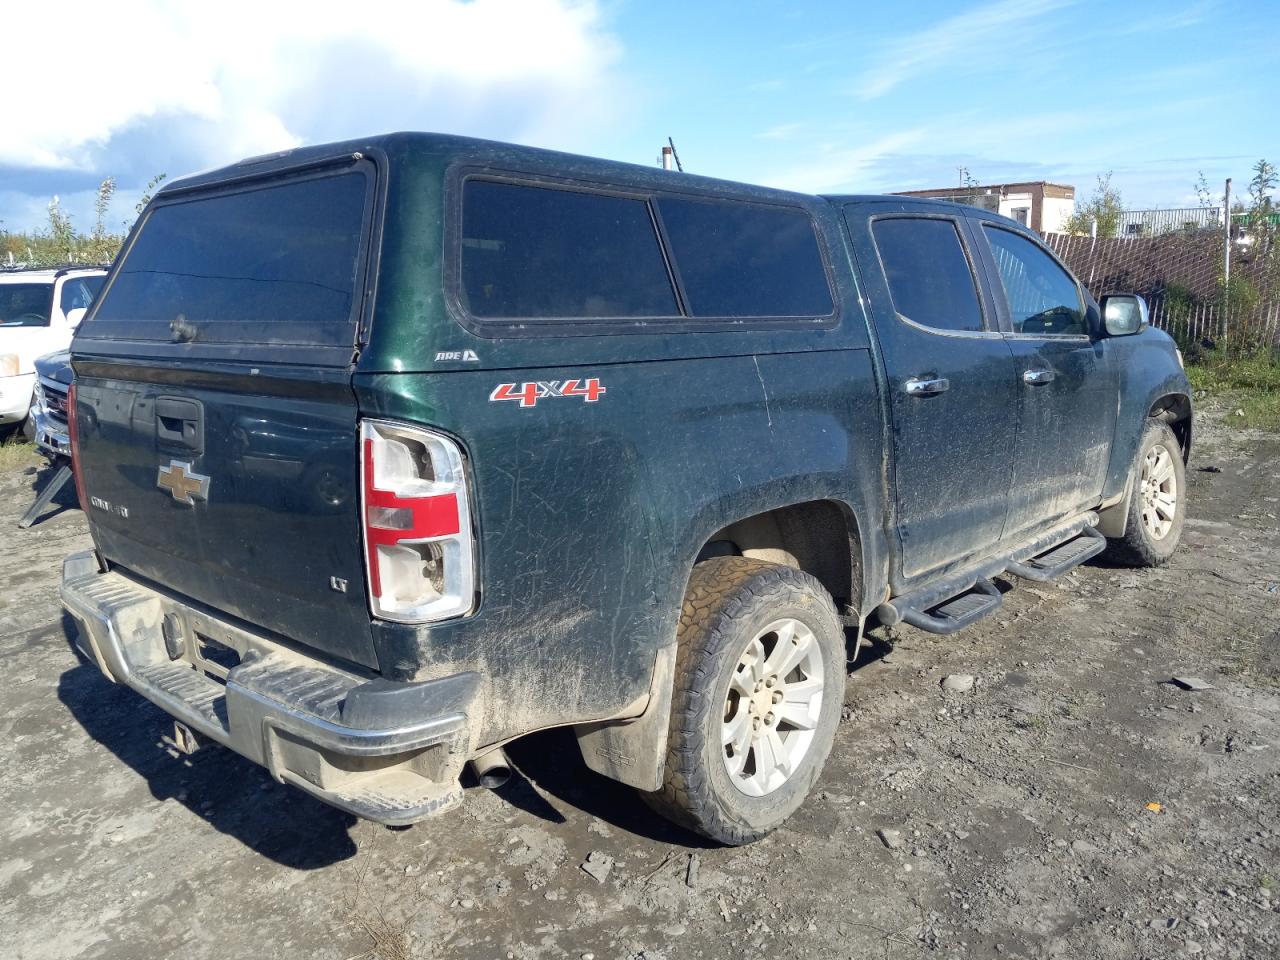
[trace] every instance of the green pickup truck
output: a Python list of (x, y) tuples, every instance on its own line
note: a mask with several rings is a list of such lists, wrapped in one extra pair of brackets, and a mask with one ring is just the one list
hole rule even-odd
[(869, 621), (950, 633), (999, 608), (998, 575), (1048, 581), (1103, 550), (1119, 562), (1158, 565), (1174, 551), (1184, 519), (1191, 394), (1172, 340), (1147, 324), (1142, 299), (1120, 293), (1097, 303), (1030, 231), (977, 209), (895, 197), (811, 196), (492, 142), (405, 132), (260, 157), (167, 184), (145, 210), (73, 343), (69, 429), (77, 483), (96, 549), (66, 559), (61, 592), (86, 657), (172, 715), (184, 750), (215, 740), (266, 766), (275, 777), (348, 812), (393, 825), (418, 821), (459, 804), (464, 782), (499, 783), (509, 741), (538, 730), (570, 725), (590, 769), (638, 788), (663, 815), (726, 844), (750, 842), (777, 827), (804, 801), (831, 750), (850, 663)]

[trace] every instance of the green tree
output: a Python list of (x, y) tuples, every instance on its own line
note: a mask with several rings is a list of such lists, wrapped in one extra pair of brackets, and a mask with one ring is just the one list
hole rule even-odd
[(1214, 207), (1216, 204), (1214, 196), (1211, 191), (1205, 173), (1200, 169), (1195, 186), (1198, 206), (1205, 209)]
[[(109, 176), (98, 185), (94, 201), (94, 223), (88, 234), (77, 230), (70, 216), (61, 205), (60, 198), (56, 196), (49, 202), (45, 226), (34, 231), (18, 233), (0, 230), (0, 262), (40, 266), (64, 264), (108, 264), (117, 254), (131, 225), (131, 221), (123, 221), (120, 231), (113, 231), (108, 227), (111, 205), (116, 193), (116, 179)], [(151, 194), (166, 177), (163, 173), (149, 180), (142, 202), (137, 207), (139, 214), (151, 198)]]
[(140, 216), (143, 211), (152, 199), (155, 191), (166, 178), (167, 174), (161, 173), (152, 177), (148, 182), (141, 198), (135, 207), (136, 214)]
[(1105, 174), (1098, 175), (1095, 191), (1089, 200), (1076, 207), (1075, 212), (1065, 222), (1063, 228), (1064, 232), (1079, 235), (1090, 235), (1096, 222), (1098, 237), (1114, 237), (1119, 235), (1122, 216), (1124, 208), (1119, 190), (1111, 184), (1112, 174), (1110, 171)]
[(1272, 195), (1278, 183), (1277, 167), (1264, 159), (1260, 159), (1252, 168), (1254, 175), (1250, 182), (1249, 193), (1251, 199), (1250, 214), (1264, 219), (1276, 211)]
[(1280, 273), (1280, 264), (1276, 263), (1275, 251), (1277, 234), (1280, 230), (1280, 212), (1272, 195), (1280, 178), (1275, 165), (1261, 158), (1252, 168), (1254, 175), (1249, 184), (1248, 193), (1250, 199), (1246, 229), (1254, 244), (1254, 255), (1263, 259), (1263, 271), (1274, 276)]

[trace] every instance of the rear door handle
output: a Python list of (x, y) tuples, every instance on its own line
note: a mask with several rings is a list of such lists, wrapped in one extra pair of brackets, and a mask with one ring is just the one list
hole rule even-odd
[(904, 389), (907, 394), (913, 396), (929, 396), (939, 394), (948, 390), (950, 386), (949, 378), (934, 377), (932, 378), (911, 378), (905, 381)]
[(170, 451), (204, 453), (203, 407), (199, 401), (185, 398), (158, 397), (155, 403), (157, 449)]
[(1052, 382), (1056, 376), (1052, 369), (1036, 368), (1027, 370), (1023, 373), (1022, 378), (1025, 384), (1034, 386), (1046, 384)]

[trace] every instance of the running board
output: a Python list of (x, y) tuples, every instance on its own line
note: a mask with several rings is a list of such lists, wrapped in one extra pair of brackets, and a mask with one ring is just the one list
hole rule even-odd
[(915, 591), (891, 597), (878, 605), (874, 612), (882, 625), (892, 626), (904, 621), (926, 631), (945, 634), (952, 633), (997, 610), (1001, 603), (1001, 595), (991, 580), (1007, 571), (1031, 579), (1051, 579), (1101, 551), (1107, 543), (1101, 533), (1093, 528), (1098, 522), (1098, 514), (1088, 511), (1053, 527), (1010, 552), (991, 555)]
[(994, 612), (1002, 603), (1002, 595), (993, 582), (986, 579), (980, 579), (956, 595), (926, 609), (903, 605), (910, 598), (899, 598), (895, 602), (902, 620), (911, 625), (926, 631), (939, 634), (951, 634)]
[(1107, 545), (1107, 539), (1093, 526), (1086, 526), (1074, 537), (1039, 555), (1019, 561), (1009, 561), (1007, 571), (1024, 579), (1043, 582), (1053, 580), (1103, 551)]

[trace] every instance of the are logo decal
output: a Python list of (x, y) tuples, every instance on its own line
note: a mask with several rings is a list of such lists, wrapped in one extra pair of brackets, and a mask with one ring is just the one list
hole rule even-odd
[(497, 385), (489, 397), (489, 401), (517, 401), (522, 408), (533, 407), (541, 399), (561, 397), (581, 397), (587, 403), (597, 402), (607, 391), (597, 377), (583, 380), (575, 379), (559, 381), (526, 382), (522, 384), (506, 383)]

